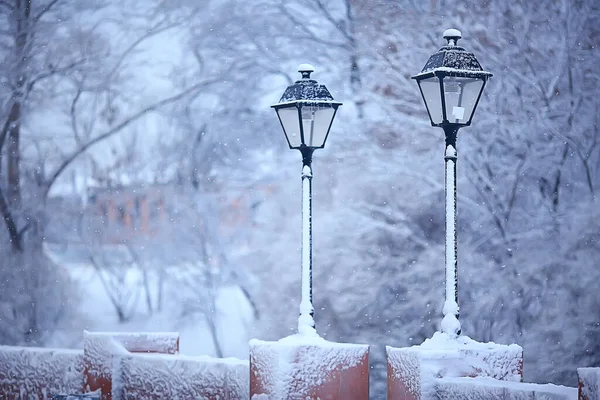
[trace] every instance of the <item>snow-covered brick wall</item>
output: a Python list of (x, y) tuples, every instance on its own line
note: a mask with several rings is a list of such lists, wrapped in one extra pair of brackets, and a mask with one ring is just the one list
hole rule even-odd
[(600, 367), (598, 368), (578, 368), (577, 371), (578, 376), (579, 396), (579, 400), (600, 400)]
[(429, 393), (423, 393), (423, 399), (442, 400), (470, 400), (474, 399), (497, 400), (577, 400), (577, 389), (569, 387), (559, 386), (551, 384), (536, 384), (501, 381), (490, 378), (476, 377), (478, 378), (450, 378), (436, 379), (430, 387)]
[(329, 342), (315, 335), (311, 336), (294, 335), (275, 342), (268, 342), (256, 340), (250, 340), (250, 393), (253, 400), (264, 398), (275, 399), (293, 399), (320, 398), (353, 400), (368, 399), (368, 359), (369, 345), (345, 344)]
[(493, 343), (482, 343), (476, 342), (465, 336), (454, 338), (444, 333), (436, 332), (432, 338), (425, 341), (421, 345), (408, 348), (399, 348), (387, 347), (388, 369), (388, 399), (410, 399), (419, 400), (436, 378), (479, 377), (490, 377), (498, 380), (518, 382), (522, 379), (523, 352), (521, 347), (517, 345), (500, 345)]
[(0, 399), (50, 399), (53, 394), (65, 394), (81, 392), (83, 381), (83, 352), (79, 350), (16, 347), (0, 346)]
[(126, 333), (92, 332), (84, 331), (84, 391), (90, 391), (101, 390), (103, 400), (111, 400), (112, 359), (116, 355), (127, 355), (131, 352), (159, 353), (172, 354), (178, 353), (179, 337), (177, 333)]
[(115, 356), (113, 363), (112, 400), (131, 400), (144, 399), (148, 400), (171, 399), (233, 400), (248, 398), (249, 388), (249, 370), (248, 361), (231, 358), (225, 359), (219, 359), (205, 356), (199, 357), (174, 356), (153, 354), (132, 354)]

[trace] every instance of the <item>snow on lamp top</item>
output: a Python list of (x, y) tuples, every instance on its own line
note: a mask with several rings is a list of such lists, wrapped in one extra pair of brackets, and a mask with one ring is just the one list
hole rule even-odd
[(448, 45), (451, 45), (451, 40), (453, 43), (452, 45), (456, 45), (458, 40), (462, 38), (462, 35), (460, 31), (456, 29), (447, 29), (443, 34), (443, 38), (447, 40), (448, 40)]
[(278, 103), (271, 106), (276, 111), (290, 148), (299, 149), (307, 147), (312, 149), (323, 148), (337, 110), (342, 103), (334, 101), (333, 97), (325, 86), (312, 79), (309, 75), (315, 70), (311, 64), (302, 64), (297, 68), (303, 77), (286, 88)]
[(412, 77), (418, 80), (428, 75), (449, 74), (456, 76), (474, 77), (475, 78), (486, 79), (492, 76), (492, 74), (484, 70), (473, 53), (467, 51), (462, 47), (457, 45), (457, 41), (462, 38), (461, 32), (456, 29), (447, 29), (443, 34), (444, 39), (448, 40), (448, 43), (431, 56), (419, 74)]
[(314, 68), (311, 64), (305, 63), (303, 63), (298, 66), (298, 72), (302, 73), (302, 78), (305, 79), (310, 79), (310, 75), (313, 71), (314, 73)]
[(302, 101), (331, 103), (337, 105), (341, 105), (341, 103), (334, 102), (333, 96), (330, 93), (326, 87), (310, 77), (311, 73), (314, 72), (314, 68), (311, 64), (303, 63), (298, 66), (298, 70), (301, 74), (301, 78), (287, 88), (276, 106), (286, 103)]

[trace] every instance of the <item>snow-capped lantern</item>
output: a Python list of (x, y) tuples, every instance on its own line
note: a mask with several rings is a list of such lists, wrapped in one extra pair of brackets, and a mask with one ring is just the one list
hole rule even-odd
[(297, 68), (303, 77), (287, 88), (278, 103), (272, 106), (276, 111), (290, 148), (302, 150), (304, 148), (315, 149), (324, 147), (330, 129), (338, 107), (343, 104), (335, 101), (326, 87), (310, 77), (311, 73), (315, 71), (311, 64), (302, 64)]
[(298, 333), (305, 335), (316, 335), (314, 319), (314, 308), (312, 304), (312, 156), (314, 149), (323, 148), (338, 108), (342, 103), (334, 101), (333, 97), (324, 85), (319, 84), (310, 77), (315, 68), (309, 64), (302, 64), (297, 68), (302, 77), (286, 89), (279, 102), (272, 106), (277, 114), (290, 148), (299, 150), (302, 156), (302, 249), (301, 253), (302, 289), (300, 308), (300, 315), (298, 319)]
[(417, 82), (433, 126), (453, 125), (457, 128), (464, 126), (469, 126), (487, 80), (493, 75), (489, 72), (484, 71), (474, 54), (457, 45), (457, 41), (461, 38), (461, 32), (456, 29), (447, 29), (442, 36), (449, 42), (437, 52), (431, 55), (421, 72), (413, 77)]
[(431, 55), (421, 72), (413, 77), (417, 82), (429, 115), (431, 124), (443, 128), (445, 135), (445, 229), (446, 233), (445, 248), (445, 300), (443, 310), (443, 318), (440, 325), (441, 331), (452, 336), (458, 336), (462, 332), (459, 317), (457, 244), (457, 188), (456, 184), (457, 134), (460, 127), (469, 126), (487, 80), (493, 75), (489, 72), (484, 71), (474, 54), (457, 45), (457, 41), (461, 38), (461, 32), (456, 29), (448, 29), (442, 35), (449, 42), (437, 52)]

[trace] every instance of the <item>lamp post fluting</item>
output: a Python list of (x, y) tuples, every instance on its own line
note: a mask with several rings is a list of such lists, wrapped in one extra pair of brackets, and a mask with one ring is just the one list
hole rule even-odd
[(442, 36), (447, 40), (447, 44), (431, 56), (420, 73), (413, 77), (417, 82), (432, 125), (443, 128), (445, 135), (445, 149), (444, 154), (445, 168), (445, 298), (441, 331), (454, 336), (461, 335), (461, 325), (459, 321), (457, 243), (457, 231), (456, 227), (457, 213), (457, 176), (456, 172), (457, 150), (457, 134), (460, 127), (469, 126), (487, 81), (493, 74), (484, 70), (474, 55), (456, 44), (461, 37), (461, 32), (455, 29), (447, 29)]
[(318, 83), (309, 76), (315, 69), (309, 64), (301, 64), (298, 68), (302, 78), (286, 89), (279, 102), (272, 106), (276, 111), (290, 149), (296, 149), (300, 151), (302, 159), (302, 232), (301, 275), (302, 288), (298, 322), (298, 333), (303, 334), (316, 334), (314, 319), (314, 309), (312, 300), (312, 157), (314, 150), (324, 147), (334, 118), (338, 108), (342, 103), (335, 101), (325, 86)]

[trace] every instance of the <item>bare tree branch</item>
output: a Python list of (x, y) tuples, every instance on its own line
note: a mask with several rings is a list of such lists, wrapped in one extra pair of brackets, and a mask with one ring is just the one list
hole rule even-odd
[(198, 83), (188, 88), (177, 94), (159, 101), (140, 110), (131, 115), (115, 126), (107, 131), (97, 136), (86, 143), (70, 154), (56, 169), (51, 175), (46, 184), (43, 196), (46, 197), (55, 181), (76, 158), (94, 145), (114, 135), (151, 111), (155, 111), (167, 105), (180, 100), (206, 86), (220, 81), (220, 78), (213, 79)]
[(10, 116), (11, 114), (9, 111), (9, 115), (6, 120), (2, 128), (2, 131), (0, 131), (0, 163), (2, 159), (2, 152), (3, 146), (9, 130), (10, 122), (11, 124), (11, 120)]
[(293, 13), (288, 10), (286, 6), (282, 3), (279, 8), (296, 26), (300, 26), (304, 29), (301, 30), (306, 34), (305, 36), (297, 35), (280, 35), (292, 39), (305, 40), (307, 39), (319, 43), (327, 45), (332, 46), (343, 48), (347, 48), (347, 45), (344, 43), (335, 42), (327, 40), (321, 38), (317, 35), (304, 23), (297, 18)]
[[(151, 38), (156, 36), (161, 33), (181, 25), (181, 23), (185, 21), (185, 19), (182, 21), (177, 21), (169, 23), (163, 26), (160, 26), (161, 22), (157, 23), (155, 26), (148, 29), (146, 34), (142, 35), (132, 43), (130, 45), (127, 49), (125, 49), (111, 70), (108, 74), (106, 80), (109, 81), (133, 50), (141, 44)], [(190, 19), (196, 14), (197, 10), (185, 18)]]
[(81, 146), (81, 138), (79, 134), (76, 111), (77, 104), (81, 96), (82, 92), (83, 92), (81, 88), (78, 88), (77, 92), (73, 99), (71, 103), (70, 109), (71, 119), (71, 125), (75, 139), (76, 143)]
[[(333, 16), (325, 6), (321, 0), (317, 0), (316, 3), (318, 7), (321, 11), (325, 17), (331, 24), (337, 30), (349, 41), (353, 41), (354, 40), (347, 30), (343, 29)], [(350, 4), (346, 1), (347, 12), (350, 13)]]
[(7, 8), (9, 11), (13, 11), (14, 9), (14, 7), (9, 3), (5, 0), (0, 0), (0, 6)]
[(17, 229), (15, 221), (10, 211), (3, 192), (1, 185), (0, 186), (0, 212), (8, 230), (10, 238), (12, 249), (19, 252), (23, 250), (21, 242), (21, 237)]
[(84, 64), (86, 60), (82, 59), (81, 60), (77, 60), (63, 67), (57, 68), (51, 68), (46, 72), (42, 73), (39, 75), (29, 80), (26, 93), (30, 93), (36, 84), (45, 79), (55, 75), (72, 71), (76, 67)]
[(34, 21), (37, 22), (43, 17), (43, 15), (47, 13), (58, 1), (59, 0), (53, 0), (45, 6), (34, 18)]

